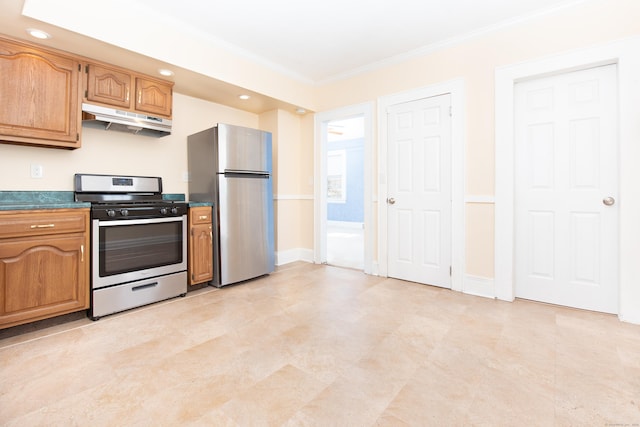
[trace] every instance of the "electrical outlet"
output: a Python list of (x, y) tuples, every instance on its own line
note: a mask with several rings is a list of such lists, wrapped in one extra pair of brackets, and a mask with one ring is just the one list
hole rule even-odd
[(31, 174), (31, 178), (35, 178), (38, 179), (43, 177), (43, 169), (42, 165), (38, 164), (31, 164), (30, 166)]
[(184, 171), (183, 170), (182, 177), (183, 182), (189, 182), (190, 178), (189, 172), (188, 171)]

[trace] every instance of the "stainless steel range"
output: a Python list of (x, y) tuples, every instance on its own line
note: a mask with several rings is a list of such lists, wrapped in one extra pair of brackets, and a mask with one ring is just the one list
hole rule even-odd
[(187, 294), (187, 203), (165, 200), (162, 195), (162, 178), (156, 177), (122, 176), (83, 174), (75, 174), (75, 201), (91, 202), (91, 306), (88, 317), (96, 320), (103, 316), (166, 299)]

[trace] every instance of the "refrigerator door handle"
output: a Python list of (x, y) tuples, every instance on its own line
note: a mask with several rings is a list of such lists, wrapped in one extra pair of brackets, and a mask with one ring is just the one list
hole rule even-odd
[(269, 172), (259, 171), (244, 171), (225, 169), (224, 174), (225, 177), (251, 178), (260, 178), (267, 179), (271, 176)]

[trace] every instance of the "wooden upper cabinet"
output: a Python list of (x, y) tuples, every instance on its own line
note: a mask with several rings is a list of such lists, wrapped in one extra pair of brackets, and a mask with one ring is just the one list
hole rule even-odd
[(136, 110), (168, 117), (172, 116), (172, 85), (164, 82), (137, 77), (136, 80), (136, 89), (137, 91), (135, 107)]
[(86, 65), (87, 79), (87, 88), (86, 97), (88, 101), (98, 102), (129, 109), (131, 105), (130, 99), (132, 92), (132, 74), (115, 69), (93, 64)]
[(12, 40), (0, 39), (0, 140), (16, 143), (64, 148), (80, 148), (81, 112), (81, 64), (76, 58), (52, 52)]
[(171, 118), (172, 114), (172, 94), (173, 82), (156, 79), (126, 69), (95, 62), (90, 62), (85, 65), (86, 77), (85, 98), (88, 103), (96, 103), (116, 107), (141, 114)]

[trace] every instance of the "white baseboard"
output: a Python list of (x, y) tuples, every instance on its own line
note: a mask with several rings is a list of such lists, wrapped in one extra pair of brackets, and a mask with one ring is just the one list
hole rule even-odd
[(302, 261), (306, 262), (313, 263), (313, 250), (310, 249), (300, 248), (291, 249), (282, 251), (277, 251), (275, 255), (275, 265), (282, 265), (298, 261)]
[(370, 274), (375, 276), (379, 276), (379, 266), (378, 262), (374, 261), (371, 266), (371, 270)]
[(620, 321), (629, 323), (634, 324), (640, 325), (640, 316), (636, 315), (637, 316), (630, 315), (632, 316), (627, 316), (620, 314), (619, 313), (618, 317)]
[(478, 296), (494, 299), (496, 296), (495, 292), (494, 279), (468, 275), (465, 275), (463, 281), (463, 293)]

